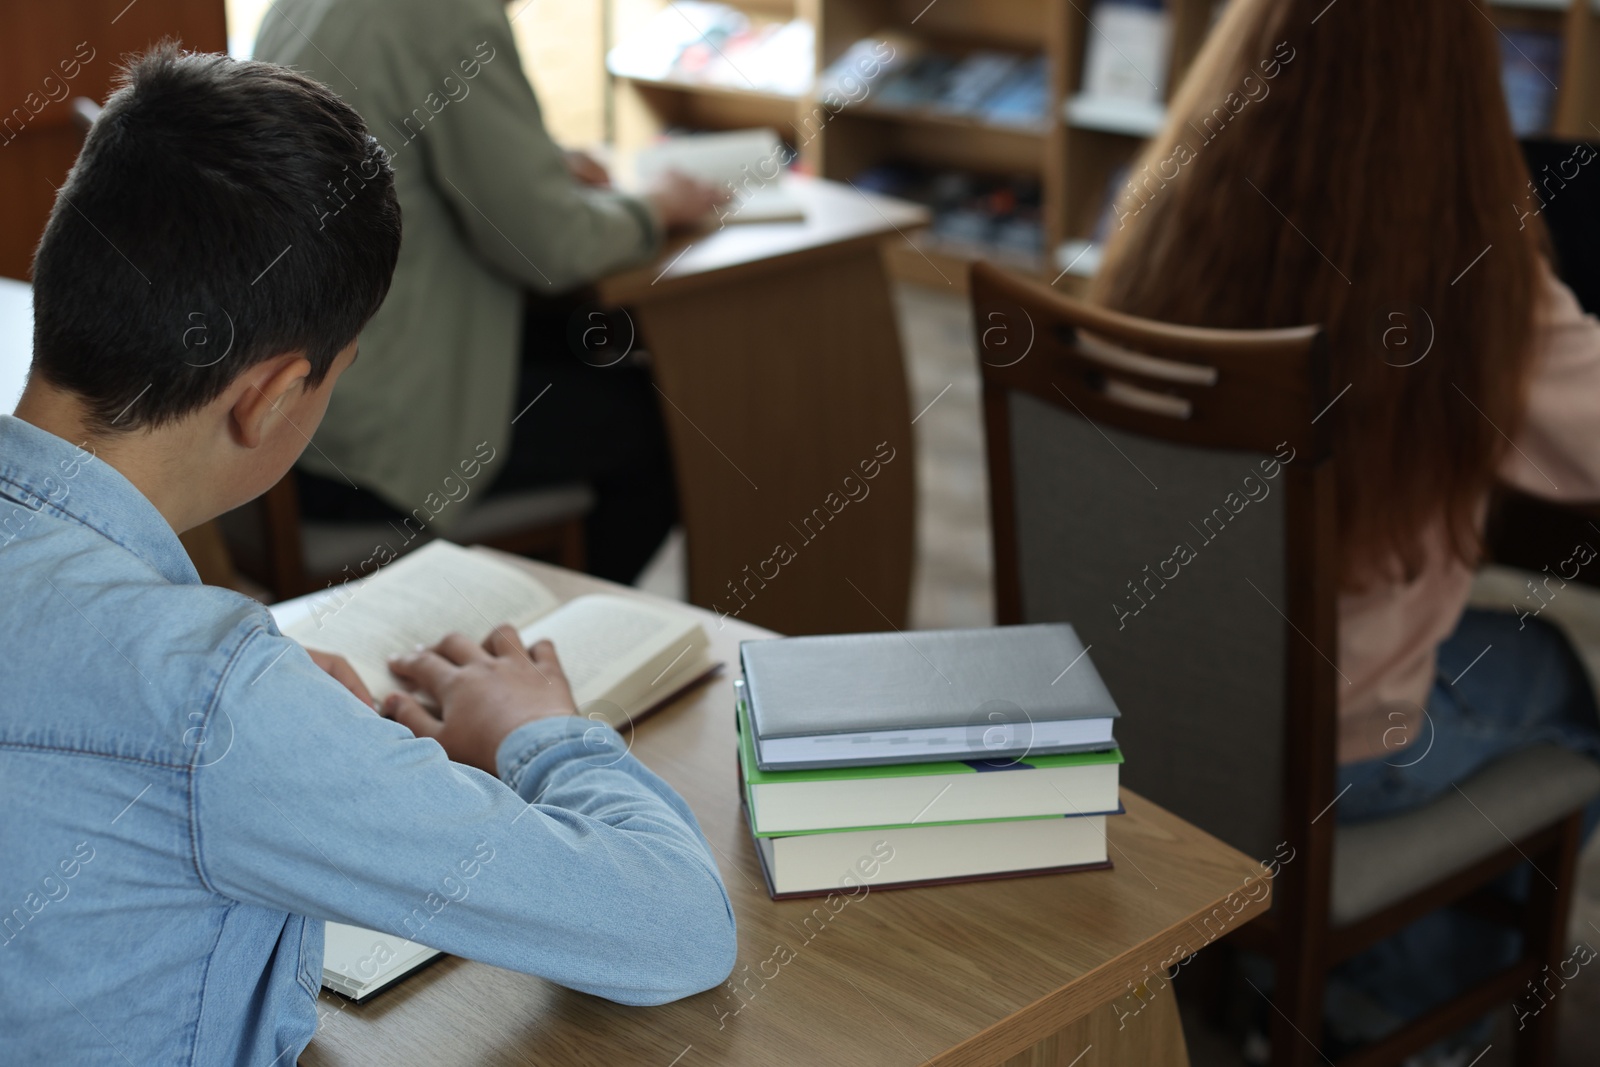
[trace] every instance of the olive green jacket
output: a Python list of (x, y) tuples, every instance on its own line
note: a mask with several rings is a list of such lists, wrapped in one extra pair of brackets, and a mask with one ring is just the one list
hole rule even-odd
[[(403, 215), (403, 245), (388, 298), (361, 336), (360, 358), (340, 379), (321, 427), (300, 463), (305, 470), (373, 490), (402, 511), (437, 516), (435, 527), (444, 530), (467, 509), (443, 506), (448, 496), (460, 497), (460, 474), (486, 455), (503, 457), (508, 447), (518, 373), (523, 292), (554, 295), (649, 257), (659, 242), (647, 207), (635, 198), (581, 186), (570, 177), (561, 151), (545, 131), (534, 93), (522, 70), (502, 0), (277, 0), (264, 18), (255, 47), (256, 58), (303, 70), (346, 98), (389, 152)], [(321, 215), (362, 194), (358, 175), (308, 209)], [(497, 463), (491, 461), (472, 481), (480, 493), (495, 478)]]

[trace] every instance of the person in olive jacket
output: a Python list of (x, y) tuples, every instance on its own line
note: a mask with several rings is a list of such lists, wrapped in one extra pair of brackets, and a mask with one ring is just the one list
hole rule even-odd
[[(390, 155), (406, 233), (390, 294), (361, 337), (362, 358), (347, 377), (297, 471), (303, 513), (318, 519), (390, 520), (406, 539), (421, 527), (442, 536), (486, 494), (580, 481), (591, 484), (598, 502), (587, 518), (587, 568), (600, 576), (628, 582), (642, 569), (677, 517), (672, 472), (658, 402), (647, 371), (619, 354), (596, 358), (568, 341), (576, 289), (655, 254), (666, 229), (702, 219), (728, 193), (673, 173), (640, 197), (611, 190), (604, 169), (584, 154), (562, 150), (545, 130), (536, 96), (522, 69), (502, 0), (277, 0), (263, 18), (254, 58), (301, 69), (351, 103)], [(353, 172), (310, 209), (329, 218), (362, 193), (363, 177)]]

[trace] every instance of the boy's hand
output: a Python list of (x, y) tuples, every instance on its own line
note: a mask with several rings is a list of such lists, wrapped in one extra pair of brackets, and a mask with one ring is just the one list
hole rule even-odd
[(390, 670), (410, 689), (419, 690), (433, 698), (441, 710), (437, 715), (406, 694), (392, 694), (382, 702), (380, 713), (404, 725), (416, 735), (436, 739), (451, 759), (496, 774), (496, 752), (502, 740), (515, 728), (537, 719), (578, 714), (571, 691), (551, 643), (545, 640), (524, 651), (514, 627), (502, 623), (478, 646), (462, 635), (453, 632), (431, 648), (389, 660)]
[(377, 703), (373, 696), (349, 662), (343, 656), (307, 648), (306, 651), (315, 664), (344, 686), (359, 699), (370, 708), (377, 708)]

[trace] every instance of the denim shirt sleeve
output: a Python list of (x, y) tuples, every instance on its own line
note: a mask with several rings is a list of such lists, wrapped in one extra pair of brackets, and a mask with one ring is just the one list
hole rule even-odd
[(216, 742), (193, 775), (192, 813), (199, 875), (212, 890), (242, 902), (370, 928), (627, 1004), (660, 1004), (715, 986), (731, 971), (736, 950), (733, 914), (713, 859), (691, 811), (669, 786), (627, 753), (626, 742), (610, 728), (568, 716), (517, 728), (500, 746), (497, 766), (504, 781), (448, 759), (440, 746), (376, 715), (315, 666), (298, 644), (262, 629), (245, 640), (222, 676), (209, 715), (206, 734)]

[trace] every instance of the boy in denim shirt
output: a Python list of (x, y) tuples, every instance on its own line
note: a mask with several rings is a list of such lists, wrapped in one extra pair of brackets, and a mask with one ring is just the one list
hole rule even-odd
[(279, 633), (265, 608), (234, 592), (201, 585), (177, 535), (264, 492), (290, 468), (319, 422), (339, 376), (357, 357), (356, 335), (384, 298), (399, 249), (400, 220), (387, 161), (354, 112), (324, 87), (279, 67), (160, 49), (134, 61), (91, 133), (59, 197), (35, 259), (35, 359), (17, 414), (0, 420), (0, 827), (0, 1063), (292, 1063), (314, 1032), (325, 920), (408, 935), (407, 921), (421, 908), (429, 945), (628, 1004), (657, 1004), (715, 986), (731, 969), (736, 947), (728, 898), (694, 817), (673, 790), (632, 758), (617, 735), (578, 717), (552, 648), (523, 649), (508, 626), (479, 643), (456, 634), (393, 665), (397, 675), (440, 707), (438, 715), (403, 695), (377, 709), (341, 660), (313, 656)]

